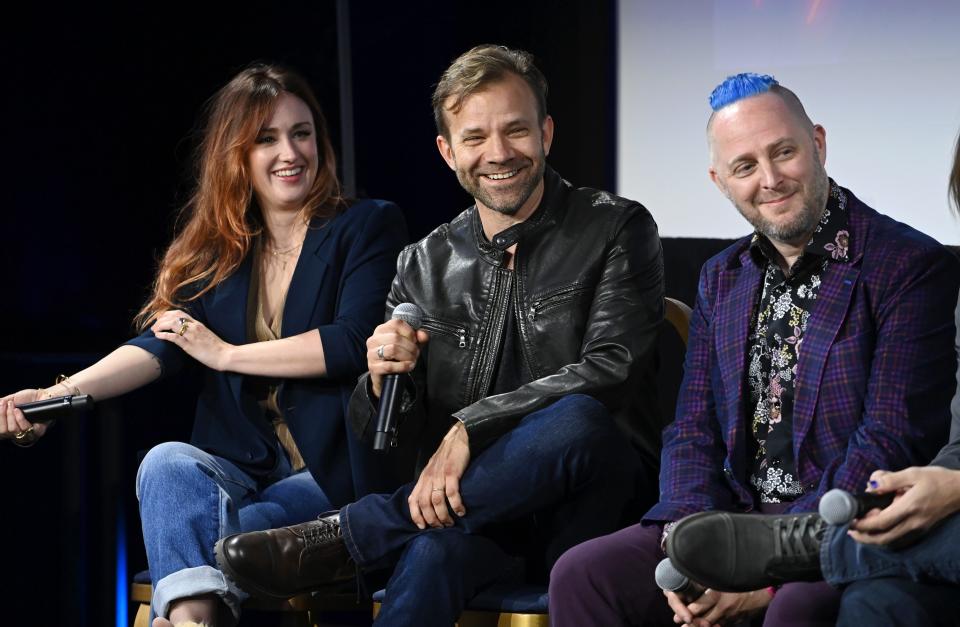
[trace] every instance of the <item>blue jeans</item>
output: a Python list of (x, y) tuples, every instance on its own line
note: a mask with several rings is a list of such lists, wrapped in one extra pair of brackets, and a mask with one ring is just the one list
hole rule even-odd
[(452, 625), (468, 599), (484, 586), (494, 582), (511, 565), (511, 558), (487, 533), (492, 525), (536, 515), (539, 528), (544, 528), (545, 559), (548, 568), (566, 548), (618, 528), (624, 506), (634, 498), (640, 465), (638, 457), (603, 405), (584, 395), (570, 395), (539, 411), (529, 414), (513, 429), (473, 457), (459, 485), (467, 513), (450, 528), (420, 530), (412, 523), (406, 501), (415, 484), (410, 482), (392, 495), (369, 495), (343, 508), (339, 517), (347, 549), (361, 568), (394, 566), (377, 625)]
[(846, 534), (847, 526), (831, 528), (829, 537), (821, 546), (821, 569), (826, 580), (834, 586), (849, 585), (844, 591), (838, 625), (860, 626), (865, 625), (956, 625), (960, 614), (960, 596), (956, 587), (960, 582), (960, 514), (954, 514), (943, 521), (916, 542), (901, 549), (857, 543)]
[(283, 455), (277, 467), (267, 478), (252, 476), (231, 462), (184, 443), (168, 442), (155, 447), (148, 452), (139, 468), (136, 481), (144, 540), (153, 587), (152, 611), (156, 615), (167, 616), (170, 604), (177, 599), (212, 593), (218, 595), (238, 618), (240, 604), (247, 596), (217, 569), (213, 549), (217, 540), (228, 534), (272, 528), (303, 522), (330, 508), (330, 503), (308, 471), (291, 474), (289, 463)]

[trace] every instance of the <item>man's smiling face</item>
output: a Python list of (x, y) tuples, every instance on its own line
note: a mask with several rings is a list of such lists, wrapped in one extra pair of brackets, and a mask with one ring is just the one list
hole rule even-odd
[(438, 148), (449, 166), (454, 169), (461, 185), (477, 202), (478, 207), (525, 220), (535, 209), (541, 196), (545, 163), (552, 139), (553, 125), (549, 115), (541, 124), (538, 118), (537, 100), (527, 83), (517, 75), (509, 74), (503, 79), (487, 85), (464, 99), (459, 110), (445, 112), (449, 138), (442, 135), (437, 138)]

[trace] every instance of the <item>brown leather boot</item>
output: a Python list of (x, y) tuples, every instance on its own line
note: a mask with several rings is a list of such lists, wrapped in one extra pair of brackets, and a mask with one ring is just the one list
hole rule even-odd
[(270, 530), (236, 534), (219, 540), (215, 547), (216, 558), (220, 569), (241, 588), (253, 596), (284, 599), (299, 594), (336, 585), (352, 580), (356, 573), (355, 564), (346, 549), (341, 533), (338, 514), (331, 514), (306, 523)]

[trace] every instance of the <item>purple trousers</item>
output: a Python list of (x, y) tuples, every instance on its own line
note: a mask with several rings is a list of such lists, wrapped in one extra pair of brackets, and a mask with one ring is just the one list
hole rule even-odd
[[(654, 574), (657, 564), (666, 556), (660, 548), (661, 527), (636, 525), (611, 534), (585, 542), (570, 549), (561, 556), (551, 571), (549, 590), (549, 614), (552, 627), (612, 627), (622, 625), (675, 627), (673, 615), (662, 592), (655, 583)], [(841, 593), (824, 582), (787, 584), (780, 588), (763, 616), (756, 619), (751, 623), (767, 627), (835, 626)]]

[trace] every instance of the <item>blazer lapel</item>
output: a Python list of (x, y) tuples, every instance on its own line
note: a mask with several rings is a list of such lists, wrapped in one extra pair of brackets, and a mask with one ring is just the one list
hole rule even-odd
[(839, 330), (847, 316), (860, 272), (859, 266), (852, 263), (835, 263), (830, 265), (824, 275), (810, 318), (807, 330), (799, 350), (797, 380), (796, 380), (793, 418), (795, 459), (800, 460), (800, 445), (811, 425), (816, 407), (827, 357)]
[(794, 405), (794, 455), (799, 465), (801, 459), (800, 446), (812, 424), (828, 355), (841, 326), (847, 319), (861, 270), (861, 263), (869, 236), (868, 222), (861, 203), (848, 190), (844, 190), (848, 197), (850, 244), (849, 261), (845, 263), (831, 263), (824, 274), (821, 285), (799, 353)]
[(741, 267), (724, 270), (719, 277), (718, 294), (719, 298), (713, 335), (717, 343), (716, 351), (718, 364), (727, 401), (726, 413), (729, 421), (726, 428), (725, 439), (728, 451), (745, 451), (745, 447), (736, 445), (745, 436), (741, 410), (744, 406), (745, 366), (748, 333), (751, 325), (754, 306), (761, 283), (763, 273), (749, 257), (749, 251), (745, 251), (740, 257)]
[[(219, 331), (221, 339), (231, 344), (244, 344), (248, 342), (246, 335), (246, 309), (252, 269), (252, 255), (248, 255), (235, 272), (214, 289), (207, 310), (208, 323)], [(241, 398), (242, 375), (235, 373), (225, 373), (235, 399)]]
[(246, 312), (247, 298), (250, 284), (252, 260), (249, 254), (236, 271), (213, 290), (207, 308), (207, 315), (212, 327), (218, 329), (221, 339), (232, 344), (242, 344), (247, 342), (246, 333)]
[(327, 219), (316, 219), (312, 221), (306, 235), (302, 253), (299, 258), (290, 283), (284, 308), (282, 326), (282, 336), (287, 337), (305, 332), (309, 329), (312, 316), (328, 264), (327, 259), (329, 246), (326, 245), (330, 234), (338, 217)]

